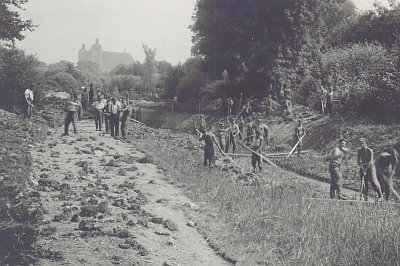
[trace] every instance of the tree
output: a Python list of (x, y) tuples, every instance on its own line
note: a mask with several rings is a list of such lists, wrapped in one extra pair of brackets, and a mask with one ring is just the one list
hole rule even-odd
[(203, 64), (203, 60), (199, 57), (194, 57), (186, 60), (183, 66), (183, 76), (180, 78), (176, 88), (176, 93), (180, 100), (188, 100), (192, 98), (200, 99), (200, 89), (206, 84), (207, 80), (206, 73), (202, 70)]
[(312, 88), (315, 88), (315, 83), (321, 81), (321, 58), (324, 52), (331, 47), (340, 43), (346, 29), (350, 26), (356, 15), (354, 4), (349, 0), (298, 0), (287, 13), (290, 29), (287, 33), (286, 37), (280, 46), (279, 51), (272, 70), (272, 77), (276, 86), (274, 87), (283, 87), (283, 89), (292, 91), (296, 97), (298, 102), (305, 104)]
[(166, 72), (160, 79), (159, 85), (160, 87), (163, 91), (162, 93), (164, 97), (168, 99), (172, 99), (176, 94), (176, 89), (178, 85), (180, 80), (184, 75), (184, 67), (180, 64), (179, 64), (166, 71), (168, 72)]
[(14, 109), (14, 107), (22, 109), (25, 104), (24, 91), (32, 84), (37, 84), (39, 79), (36, 68), (39, 64), (38, 60), (33, 55), (26, 55), (24, 51), (16, 49), (12, 49), (0, 48), (0, 106), (10, 111)]
[(13, 44), (16, 40), (20, 40), (25, 39), (21, 32), (28, 30), (33, 32), (34, 26), (31, 20), (22, 20), (17, 12), (12, 10), (12, 8), (22, 10), (22, 5), (28, 2), (28, 0), (0, 0), (0, 45), (1, 41), (10, 42)]
[(156, 79), (157, 71), (157, 63), (155, 59), (156, 53), (156, 49), (149, 48), (149, 47), (143, 44), (143, 48), (145, 55), (145, 61), (143, 65), (144, 74), (143, 77), (143, 82), (146, 92), (147, 93), (151, 91), (154, 91), (157, 83)]
[(140, 94), (141, 92), (141, 88), (140, 84), (142, 79), (138, 76), (128, 75), (116, 75), (111, 78), (110, 83), (111, 88), (117, 88), (119, 93), (125, 96), (129, 96), (132, 93)]
[(344, 38), (345, 41), (354, 43), (373, 42), (378, 42), (389, 47), (393, 45), (397, 45), (400, 39), (400, 4), (396, 4), (393, 0), (389, 8), (377, 3), (374, 4), (374, 10), (370, 10), (361, 14), (351, 28), (348, 29)]
[(110, 71), (111, 75), (124, 75), (143, 76), (144, 74), (144, 66), (139, 61), (135, 61), (135, 62), (128, 65), (122, 64), (119, 65), (114, 68)]
[(266, 73), (268, 73), (277, 54), (278, 47), (289, 28), (286, 12), (293, 4), (296, 0), (264, 0), (266, 1), (252, 0), (245, 1), (239, 0), (198, 0), (196, 6), (195, 13), (193, 17), (194, 22), (191, 28), (193, 35), (192, 40), (193, 44), (192, 53), (203, 57), (205, 61), (208, 75), (213, 79), (220, 79), (222, 73), (226, 70), (230, 79), (252, 77), (267, 79)]

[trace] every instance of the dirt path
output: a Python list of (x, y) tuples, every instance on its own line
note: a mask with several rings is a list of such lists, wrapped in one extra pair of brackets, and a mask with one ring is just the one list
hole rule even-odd
[(94, 124), (91, 120), (78, 123), (80, 134), (64, 137), (60, 129), (54, 130), (49, 135), (46, 143), (38, 144), (33, 148), (34, 167), (33, 180), (39, 184), (44, 207), (47, 211), (40, 241), (43, 248), (61, 252), (63, 259), (57, 262), (46, 260), (39, 261), (39, 265), (109, 265), (113, 264), (128, 265), (229, 265), (210, 248), (197, 230), (195, 224), (187, 219), (191, 212), (197, 211), (197, 206), (189, 201), (180, 190), (165, 181), (163, 171), (153, 164), (147, 155), (137, 150), (133, 145), (116, 140), (105, 134), (94, 130)]

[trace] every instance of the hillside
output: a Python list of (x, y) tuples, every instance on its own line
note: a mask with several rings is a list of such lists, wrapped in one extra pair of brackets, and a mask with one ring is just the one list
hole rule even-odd
[[(349, 158), (344, 166), (344, 173), (345, 187), (357, 190), (359, 185), (358, 168), (356, 161), (356, 153), (359, 147), (359, 139), (363, 137), (368, 139), (370, 147), (374, 150), (376, 154), (396, 145), (400, 142), (400, 125), (392, 120), (388, 119), (386, 121), (380, 117), (365, 117), (349, 114), (343, 116), (338, 114), (331, 116), (323, 115), (309, 108), (296, 105), (293, 111), (293, 116), (289, 119), (281, 117), (279, 112), (275, 112), (273, 116), (267, 118), (261, 114), (257, 116), (261, 121), (266, 123), (270, 130), (270, 138), (274, 139), (275, 145), (275, 149), (269, 148), (267, 153), (285, 152), (289, 152), (294, 144), (293, 138), (294, 130), (297, 125), (299, 119), (303, 121), (307, 136), (304, 138), (303, 149), (316, 151), (313, 153), (304, 155), (300, 158), (293, 156), (289, 159), (272, 159), (279, 165), (284, 168), (309, 177), (325, 182), (329, 182), (328, 163), (318, 157), (329, 153), (330, 149), (337, 145), (337, 140), (342, 136), (348, 139), (350, 151)], [(182, 113), (176, 113), (165, 110), (161, 111), (151, 108), (144, 111), (143, 120), (146, 124), (158, 128), (163, 128), (194, 133), (194, 125), (199, 123), (199, 116)], [(225, 117), (206, 114), (205, 117), (208, 125), (212, 124), (217, 127), (220, 119)], [(396, 183), (400, 184), (400, 182), (395, 180)]]

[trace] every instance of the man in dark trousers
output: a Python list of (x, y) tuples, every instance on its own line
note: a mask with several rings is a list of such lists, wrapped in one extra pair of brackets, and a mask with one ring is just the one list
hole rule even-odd
[(305, 134), (305, 130), (303, 126), (303, 124), (301, 120), (298, 121), (298, 125), (295, 129), (295, 133), (294, 137), (295, 143), (299, 142), (297, 146), (298, 157), (300, 157), (302, 148), (302, 138)]
[(104, 117), (104, 121), (106, 133), (109, 133), (110, 127), (110, 114), (111, 104), (111, 100), (107, 98), (106, 103), (102, 111), (103, 111)]
[(89, 104), (93, 104), (94, 94), (93, 83), (90, 83), (89, 88)]
[(252, 142), (252, 147), (253, 153), (252, 151), (251, 161), (253, 168), (253, 172), (256, 173), (256, 167), (258, 166), (260, 174), (262, 170), (262, 161), (260, 155), (262, 152), (263, 142), (263, 138), (261, 135), (261, 130), (257, 129), (259, 130), (256, 130), (255, 136)]
[(342, 173), (342, 165), (345, 157), (349, 150), (346, 148), (347, 140), (343, 138), (340, 138), (338, 147), (333, 148), (330, 154), (329, 172), (331, 177), (330, 188), (330, 196), (332, 200), (337, 194), (339, 200), (340, 199), (347, 200), (348, 198), (344, 195), (342, 193), (343, 178)]
[(136, 117), (137, 115), (136, 120), (140, 122), (141, 122), (142, 118), (142, 107), (140, 106), (137, 108)]
[(94, 109), (93, 111), (95, 123), (96, 128), (96, 132), (97, 130), (101, 131), (102, 130), (103, 118), (103, 110), (106, 103), (105, 100), (102, 100), (101, 97), (98, 97), (97, 101), (96, 101), (92, 104)]
[(126, 138), (127, 132), (127, 122), (130, 112), (131, 109), (129, 105), (125, 99), (123, 99), (122, 102), (122, 106), (121, 113), (122, 111), (121, 124), (121, 132), (122, 138)]
[(118, 104), (117, 103), (115, 98), (112, 98), (109, 112), (109, 118), (111, 130), (111, 137), (118, 138), (119, 124), (119, 118), (120, 108)]
[(83, 110), (87, 111), (85, 110), (87, 110), (88, 99), (88, 95), (87, 88), (86, 87), (82, 87), (83, 90), (81, 94), (81, 103)]
[(374, 163), (374, 154), (372, 149), (367, 145), (367, 141), (365, 138), (361, 138), (360, 141), (361, 146), (357, 153), (358, 153), (358, 164), (360, 167), (361, 189), (361, 192), (364, 197), (364, 201), (368, 201), (368, 183), (371, 183), (371, 185), (378, 195), (378, 200), (381, 200), (382, 196), (380, 185), (377, 178), (376, 169)]
[(228, 137), (225, 148), (225, 152), (226, 154), (229, 150), (230, 145), (232, 144), (232, 152), (235, 153), (237, 146), (237, 142), (236, 138), (239, 134), (239, 128), (234, 118), (230, 118), (229, 121), (230, 121), (230, 125), (228, 129), (227, 128), (228, 136)]
[(215, 135), (212, 133), (213, 129), (211, 126), (210, 131), (207, 131), (203, 134), (201, 134), (199, 140), (205, 142), (204, 151), (204, 160), (203, 165), (206, 166), (212, 167), (212, 166), (215, 162), (215, 158), (214, 143), (217, 143)]
[(75, 135), (77, 132), (76, 122), (77, 116), (77, 109), (79, 105), (79, 103), (75, 102), (72, 100), (67, 104), (66, 109), (66, 115), (64, 133), (65, 136), (69, 135), (69, 126), (72, 121), (74, 133)]
[(399, 161), (399, 155), (396, 149), (390, 149), (390, 150), (380, 153), (375, 160), (375, 164), (377, 173), (377, 177), (380, 184), (382, 190), (385, 194), (386, 201), (389, 201), (391, 193), (391, 189), (393, 189), (393, 177), (396, 172), (397, 165)]
[(222, 120), (219, 122), (218, 137), (218, 144), (221, 149), (224, 150), (224, 146), (226, 142), (226, 137), (225, 137), (227, 129), (225, 129), (223, 121)]

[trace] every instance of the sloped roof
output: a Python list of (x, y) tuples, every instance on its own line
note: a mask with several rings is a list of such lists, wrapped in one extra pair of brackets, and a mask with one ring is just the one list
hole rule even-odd
[(129, 64), (134, 63), (134, 61), (132, 55), (128, 53), (112, 52), (107, 51), (103, 51), (102, 54), (103, 63), (103, 67), (102, 65), (103, 70), (110, 70), (120, 64)]

